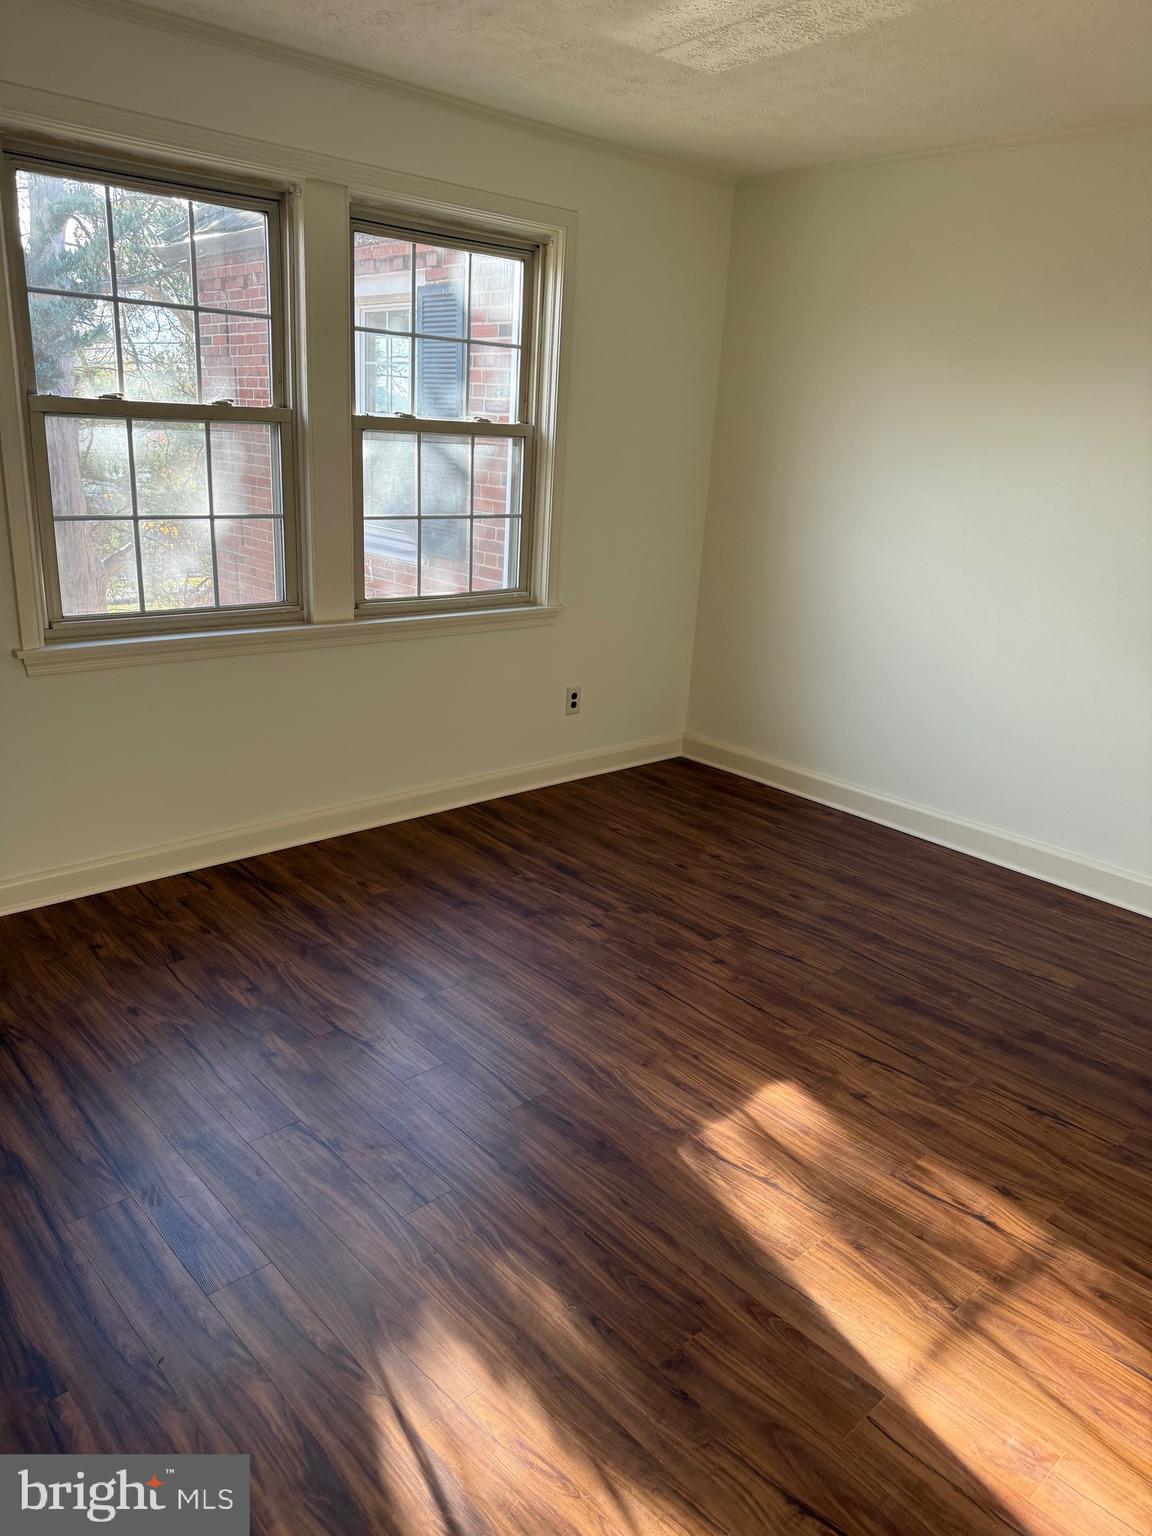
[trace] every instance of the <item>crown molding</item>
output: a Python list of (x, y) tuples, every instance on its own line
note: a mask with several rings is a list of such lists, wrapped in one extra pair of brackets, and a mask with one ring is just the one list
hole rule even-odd
[(1152, 112), (1074, 126), (985, 139), (950, 141), (940, 145), (862, 155), (846, 154), (840, 157), (770, 167), (760, 171), (734, 174), (732, 181), (742, 191), (752, 192), (787, 179), (908, 164), (990, 155), (1034, 146), (1119, 133), (1147, 131), (1152, 128)]
[(632, 147), (494, 107), (392, 77), (370, 69), (327, 59), (309, 52), (214, 24), (155, 10), (134, 0), (61, 0), (65, 4), (235, 51), (245, 52), (285, 66), (335, 78), (358, 87), (422, 103), (582, 149), (604, 153), (722, 185), (734, 185), (736, 174)]
[[(353, 198), (387, 197), (411, 206), (434, 205), (436, 209), (466, 215), (481, 211), (488, 217), (545, 227), (576, 229), (577, 211), (521, 198), (486, 188), (472, 187), (192, 123), (142, 113), (130, 108), (48, 91), (0, 78), (0, 136), (24, 149), (56, 144), (75, 150), (75, 134), (84, 133), (87, 145), (156, 162), (161, 158), (180, 168), (202, 171), (208, 163), (225, 172), (260, 175), (291, 191), (310, 178), (345, 184)], [(65, 0), (69, 3), (87, 4), (89, 0)]]

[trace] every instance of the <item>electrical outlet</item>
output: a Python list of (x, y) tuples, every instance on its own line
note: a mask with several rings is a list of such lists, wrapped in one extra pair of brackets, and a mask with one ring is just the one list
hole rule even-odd
[(582, 690), (580, 686), (567, 688), (565, 699), (565, 714), (574, 715), (580, 713)]

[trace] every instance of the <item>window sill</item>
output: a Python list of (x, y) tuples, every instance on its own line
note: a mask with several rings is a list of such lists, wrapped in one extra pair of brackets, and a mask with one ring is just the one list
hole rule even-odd
[(463, 633), (492, 629), (528, 627), (554, 623), (561, 606), (527, 605), (443, 614), (414, 615), (354, 620), (328, 624), (288, 624), (272, 627), (209, 631), (77, 641), (56, 641), (14, 652), (31, 676), (218, 657), (251, 656), (269, 652)]

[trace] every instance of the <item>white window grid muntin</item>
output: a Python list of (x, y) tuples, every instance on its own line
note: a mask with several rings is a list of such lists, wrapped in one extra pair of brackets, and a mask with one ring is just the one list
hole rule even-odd
[[(116, 164), (9, 150), (3, 157), (3, 188), (11, 270), (15, 277), (15, 317), (18, 363), (23, 384), (40, 560), (49, 638), (74, 639), (276, 623), (304, 616), (299, 595), (299, 537), (296, 494), (294, 413), (289, 402), (289, 299), (286, 280), (284, 207), (281, 195), (246, 191), (234, 185), (219, 186), (175, 175), (170, 179)], [(137, 490), (133, 473), (131, 488), (140, 611), (131, 614), (69, 617), (63, 613), (47, 449), (46, 416), (70, 416), (136, 421), (184, 421), (204, 424), (209, 494), (212, 498), (209, 423), (269, 423), (280, 450), (273, 453), (273, 513), (251, 515), (280, 525), (277, 575), (284, 597), (276, 603), (202, 606), (146, 612), (140, 568), (139, 522), (156, 520), (137, 517)], [(34, 295), (97, 299), (113, 306), (118, 378), (123, 383), (118, 305), (136, 305), (194, 313), (197, 384), (202, 385), (199, 313), (266, 320), (269, 325), (269, 405), (263, 406), (136, 399), (113, 396), (68, 396), (38, 393), (29, 300)], [(269, 308), (264, 311), (124, 298), (115, 293), (114, 227), (110, 204), (112, 188), (149, 192), (174, 199), (257, 211), (264, 216)], [(18, 170), (91, 183), (104, 187), (112, 293), (90, 295), (75, 289), (53, 289), (27, 284), (16, 192)], [(189, 212), (189, 263), (193, 300), (199, 295), (191, 208)], [(210, 515), (202, 521), (213, 524), (213, 588), (218, 596), (214, 525), (216, 520), (210, 499)]]
[[(419, 416), (413, 412), (382, 415), (359, 413), (353, 416), (356, 547), (354, 555), (358, 613), (365, 614), (431, 612), (452, 608), (518, 606), (532, 600), (531, 574), (538, 511), (534, 499), (534, 454), (536, 434), (532, 403), (537, 368), (534, 352), (539, 246), (471, 237), (467, 233), (446, 228), (421, 227), (353, 216), (349, 245), (354, 341), (355, 388), (359, 387), (359, 338), (361, 334), (405, 337), (412, 348), (411, 391), (415, 391), (415, 344), (422, 339), (461, 345), (467, 363), (470, 348), (502, 347), (518, 352), (517, 421), (491, 422), (475, 417), (445, 418)], [(469, 457), (468, 591), (407, 597), (369, 598), (365, 595), (364, 440), (366, 433), (398, 433), (414, 436), (416, 444), (416, 579), (419, 586), (422, 569), (422, 526), (426, 515), (419, 510), (421, 440), (426, 437), (455, 436), (471, 438)], [(463, 335), (458, 337), (416, 330), (417, 269), (414, 249), (418, 245), (517, 260), (522, 263), (519, 303), (519, 341), (471, 340), (471, 259), (465, 289)], [(474, 523), (493, 519), (493, 514), (476, 514), (474, 475), (475, 441), (482, 438), (517, 440), (521, 443), (518, 476), (520, 514), (504, 519), (518, 533), (518, 570), (515, 585), (495, 590), (474, 591)], [(361, 233), (404, 242), (413, 246), (409, 283), (409, 327), (399, 330), (361, 325), (355, 293), (355, 236)], [(467, 366), (464, 389), (467, 407)], [(403, 519), (369, 519), (384, 522)]]

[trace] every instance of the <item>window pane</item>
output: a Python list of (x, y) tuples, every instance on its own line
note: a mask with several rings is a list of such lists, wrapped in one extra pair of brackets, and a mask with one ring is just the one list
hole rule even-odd
[(89, 398), (119, 390), (113, 311), (111, 301), (80, 298), (65, 298), (33, 294), (28, 296), (37, 392)]
[(202, 391), (201, 398), (206, 402), (227, 398), (239, 406), (265, 406), (271, 404), (270, 322), (264, 319), (234, 314), (202, 313), (200, 318)]
[(184, 304), (192, 303), (192, 289), (189, 244), (189, 205), (186, 199), (112, 186), (111, 194), (117, 293), (121, 296)]
[(137, 484), (137, 507), (140, 518), (165, 519), (208, 516), (209, 506), (204, 425), (197, 422), (137, 422), (132, 424), (132, 438)]
[(465, 314), (469, 258), (467, 252), (418, 244), (415, 248), (416, 276), (416, 332), (430, 335), (462, 338), (466, 335)]
[(370, 599), (417, 596), (417, 522), (413, 519), (404, 521), (394, 520), (366, 520), (364, 526), (364, 572), (365, 598)]
[(111, 293), (111, 281), (104, 183), (21, 170), (16, 175), (20, 230), (28, 286), (102, 294)]
[(84, 417), (47, 416), (45, 424), (53, 517), (58, 518), (95, 517), (131, 517), (132, 509), (127, 427), (126, 422)]
[(366, 518), (387, 517), (410, 517), (416, 514), (416, 438), (412, 434), (365, 433), (363, 439), (364, 514)]
[(449, 341), (418, 339), (417, 344), (417, 399), (416, 414), (423, 417), (461, 420), (464, 415), (466, 348), (465, 344)]
[(277, 427), (258, 423), (230, 424), (213, 423), (210, 428), (213, 509), (217, 517), (264, 516), (279, 515), (282, 511), (279, 492), (279, 437)]
[(211, 523), (205, 519), (165, 519), (140, 522), (141, 557), (146, 612), (154, 612), (211, 607), (215, 601), (212, 567)]
[(521, 511), (521, 479), (522, 445), (519, 439), (476, 438), (473, 465), (473, 488), (472, 511), (476, 517), (518, 515)]
[(519, 351), (510, 347), (479, 347), (473, 344), (469, 349), (469, 367), (467, 415), (482, 417), (492, 421), (510, 422), (518, 419)]
[(421, 440), (420, 467), (420, 510), (423, 517), (466, 516), (469, 511), (470, 489), (470, 439), (458, 437), (424, 436)]
[(469, 546), (470, 522), (466, 519), (446, 519), (422, 520), (420, 528), (421, 550), (420, 595), (433, 595), (449, 593), (466, 593), (469, 589)]
[(267, 216), (259, 211), (198, 202), (193, 204), (193, 233), (196, 261), (197, 302), (205, 306), (270, 313), (268, 280)]
[(191, 402), (198, 400), (193, 313), (142, 304), (119, 304), (124, 372), (124, 394), (127, 399)]
[(524, 265), (522, 261), (502, 258), (480, 253), (472, 253), (471, 265), (470, 336), (479, 340), (521, 341), (522, 288)]
[(356, 332), (357, 360), (357, 396), (356, 409), (358, 413), (382, 415), (411, 411), (411, 342), (409, 338), (390, 334)]
[(54, 526), (63, 615), (70, 617), (93, 615), (112, 615), (136, 612), (139, 608), (135, 545), (132, 522), (104, 518), (87, 521), (59, 521)]
[(357, 231), (353, 244), (354, 297), (357, 325), (383, 330), (411, 331), (411, 313), (413, 245), (407, 241)]
[(520, 519), (475, 519), (472, 526), (472, 590), (478, 591), (517, 587), (519, 575)]
[(283, 525), (281, 519), (265, 518), (217, 519), (214, 524), (220, 605), (246, 605), (278, 602), (283, 600)]

